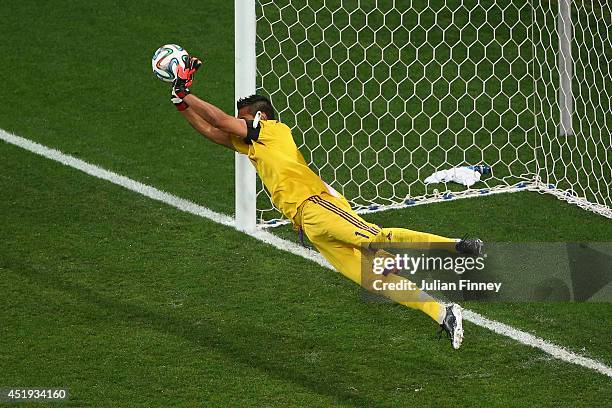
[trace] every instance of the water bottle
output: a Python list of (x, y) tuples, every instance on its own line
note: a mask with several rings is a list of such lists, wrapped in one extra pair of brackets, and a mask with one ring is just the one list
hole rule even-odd
[(471, 165), (466, 167), (477, 172), (478, 172), (484, 175), (484, 174), (488, 174), (491, 173), (491, 167), (485, 164), (480, 164), (482, 165)]

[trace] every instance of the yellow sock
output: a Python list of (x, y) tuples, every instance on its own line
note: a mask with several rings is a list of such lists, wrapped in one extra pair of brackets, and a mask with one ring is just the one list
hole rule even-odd
[[(446, 312), (444, 304), (435, 299), (425, 292), (419, 289), (415, 289), (411, 290), (393, 290), (387, 296), (399, 303), (410, 308), (420, 310), (427, 314), (434, 320), (441, 324)], [(389, 274), (385, 279), (386, 282), (392, 282), (401, 285), (407, 285), (409, 281), (414, 285), (411, 281), (401, 276), (394, 274)]]
[[(387, 270), (385, 275), (372, 272), (371, 274), (365, 276), (361, 283), (363, 287), (372, 292), (386, 297), (398, 303), (413, 309), (421, 310), (439, 323), (443, 321), (446, 311), (444, 304), (418, 288), (412, 281), (399, 275), (393, 270)], [(374, 255), (375, 258), (385, 258), (389, 257), (393, 258), (393, 255), (383, 250), (378, 250)]]
[(455, 251), (456, 239), (441, 236), (433, 234), (410, 230), (402, 228), (383, 228), (380, 234), (376, 236), (372, 242), (371, 247), (374, 248), (384, 247), (384, 244), (393, 243), (403, 243), (407, 244), (406, 248), (421, 249), (442, 249), (450, 251)]

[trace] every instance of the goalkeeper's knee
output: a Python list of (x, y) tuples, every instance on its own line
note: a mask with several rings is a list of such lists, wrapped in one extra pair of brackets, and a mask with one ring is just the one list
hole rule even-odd
[(386, 248), (388, 244), (392, 242), (392, 232), (387, 230), (381, 227), (379, 233), (372, 238), (369, 244), (368, 248), (374, 252), (378, 251), (378, 250)]

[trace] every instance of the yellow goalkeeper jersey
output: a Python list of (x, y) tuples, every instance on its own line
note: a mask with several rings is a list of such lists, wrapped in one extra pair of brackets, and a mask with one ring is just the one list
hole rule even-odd
[(310, 197), (328, 191), (325, 184), (318, 175), (309, 168), (294, 141), (289, 127), (275, 120), (259, 121), (257, 126), (253, 128), (253, 121), (247, 121), (248, 135), (245, 140), (232, 135), (232, 143), (237, 151), (248, 156), (265, 186), (270, 193), (274, 204), (288, 219), (293, 220), (301, 204)]

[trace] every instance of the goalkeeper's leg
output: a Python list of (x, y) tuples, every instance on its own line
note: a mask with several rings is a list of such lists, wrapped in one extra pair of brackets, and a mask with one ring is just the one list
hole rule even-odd
[[(380, 228), (364, 221), (358, 216), (342, 209), (343, 205), (341, 201), (329, 196), (325, 196), (325, 203), (321, 197), (307, 201), (302, 207), (299, 222), (303, 228), (304, 232), (320, 253), (331, 263), (334, 268), (353, 281), (367, 289), (371, 289), (371, 282), (362, 279), (370, 280), (374, 278), (381, 279), (385, 282), (399, 282), (408, 280), (396, 274), (389, 274), (385, 276), (377, 275), (373, 276), (372, 267), (374, 252), (368, 249), (368, 245), (374, 236), (380, 233)], [(419, 289), (408, 291), (378, 291), (376, 292), (406, 306), (423, 311), (439, 323), (443, 320), (446, 312), (443, 304)]]
[(342, 196), (337, 197), (324, 193), (319, 196), (311, 197), (306, 205), (310, 212), (316, 211), (321, 214), (315, 221), (320, 222), (327, 211), (327, 222), (333, 222), (327, 225), (327, 235), (333, 235), (335, 240), (356, 247), (360, 247), (365, 243), (371, 242), (371, 248), (375, 250), (383, 247), (389, 243), (405, 243), (407, 247), (418, 249), (443, 249), (455, 252), (458, 240), (428, 233), (399, 228), (382, 228), (366, 221), (353, 211), (347, 201)]
[(411, 248), (416, 249), (431, 250), (435, 249), (449, 251), (469, 255), (481, 255), (483, 252), (483, 242), (477, 238), (470, 238), (466, 235), (461, 239), (457, 239), (449, 238), (433, 234), (416, 231), (400, 228), (382, 228), (380, 233), (374, 237), (369, 247), (374, 250), (381, 248), (385, 248), (385, 244), (396, 243), (402, 243), (402, 246), (405, 250)]
[(384, 244), (391, 243), (403, 243), (405, 248), (424, 249), (442, 249), (450, 251), (455, 251), (459, 240), (428, 233), (401, 228), (382, 228), (380, 233), (373, 238), (371, 245), (373, 249), (377, 249), (377, 246), (384, 247)]
[[(434, 235), (399, 229), (383, 229), (373, 224), (368, 223), (352, 211), (346, 201), (328, 194), (322, 194), (312, 197), (302, 205), (301, 211), (294, 221), (303, 228), (304, 232), (322, 255), (341, 273), (366, 289), (387, 297), (405, 306), (423, 311), (438, 323), (447, 334), (454, 349), (459, 348), (463, 339), (461, 308), (455, 304), (447, 306), (430, 296), (413, 285), (409, 285), (409, 280), (394, 273), (379, 275), (373, 273), (373, 261), (382, 251), (374, 251), (372, 245), (378, 238), (382, 247), (394, 237), (422, 246), (424, 240), (429, 246), (434, 242), (441, 243), (455, 250), (455, 240)], [(373, 284), (378, 280), (378, 288)], [(396, 290), (398, 286), (405, 289)], [(387, 284), (395, 284), (394, 288)]]
[[(372, 271), (373, 253), (363, 250), (324, 239), (318, 239), (314, 237), (308, 237), (319, 252), (331, 263), (334, 268), (345, 276), (366, 289), (372, 291), (372, 279), (381, 279), (380, 284), (387, 283), (405, 284), (407, 286), (408, 279), (393, 273), (386, 275), (374, 275)], [(375, 293), (382, 295), (398, 303), (413, 309), (421, 310), (441, 325), (446, 315), (446, 306), (420, 289), (416, 288), (412, 290), (376, 290)]]

